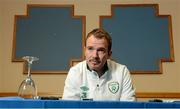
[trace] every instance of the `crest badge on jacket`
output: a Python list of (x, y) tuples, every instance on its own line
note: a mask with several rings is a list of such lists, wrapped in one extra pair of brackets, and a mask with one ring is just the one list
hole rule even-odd
[(119, 83), (117, 82), (111, 82), (109, 83), (108, 84), (108, 88), (110, 92), (114, 94), (118, 92), (119, 88)]

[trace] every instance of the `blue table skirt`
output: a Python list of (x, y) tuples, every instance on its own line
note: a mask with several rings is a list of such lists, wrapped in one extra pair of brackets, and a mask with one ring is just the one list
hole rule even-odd
[(16, 97), (12, 97), (10, 98), (0, 98), (0, 108), (180, 108), (180, 103), (176, 102), (171, 103), (153, 102), (131, 102), (113, 101), (82, 101), (64, 100), (36, 100), (24, 99)]

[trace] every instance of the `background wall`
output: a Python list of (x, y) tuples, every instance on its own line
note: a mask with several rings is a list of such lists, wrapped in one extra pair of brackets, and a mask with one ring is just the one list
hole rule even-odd
[[(0, 76), (1, 74), (0, 79), (0, 90), (1, 92), (2, 84), (2, 76), (3, 78), (2, 73), (2, 62), (0, 61)], [(1, 25), (0, 28), (0, 43), (2, 43), (2, 27)], [(2, 7), (0, 5), (0, 16), (2, 16)], [(0, 17), (0, 24), (2, 25), (2, 17)], [(2, 53), (0, 53), (0, 60), (3, 60), (2, 59)], [(0, 45), (0, 51), (2, 51), (2, 45)]]
[[(132, 75), (133, 81), (136, 88), (136, 92), (175, 92), (179, 93), (180, 91), (180, 48), (180, 33), (179, 28), (180, 20), (179, 22), (180, 14), (180, 0), (75, 0), (17, 0), (0, 0), (0, 92), (17, 92), (18, 87), (21, 82), (26, 76), (22, 74), (23, 70), (23, 63), (11, 63), (12, 57), (12, 44), (14, 24), (14, 15), (26, 15), (26, 5), (29, 4), (75, 4), (75, 15), (86, 15), (86, 31), (87, 33), (94, 28), (99, 27), (99, 15), (110, 15), (110, 10), (111, 4), (155, 4), (153, 3), (159, 4), (159, 14), (161, 15), (165, 14), (171, 15), (172, 19), (173, 39), (174, 44), (175, 62), (169, 62), (163, 63), (163, 74), (149, 74), (141, 75), (143, 74)], [(38, 92), (49, 93), (53, 93), (61, 96), (63, 92), (64, 82), (66, 75), (33, 75), (32, 76), (36, 83), (38, 88)]]

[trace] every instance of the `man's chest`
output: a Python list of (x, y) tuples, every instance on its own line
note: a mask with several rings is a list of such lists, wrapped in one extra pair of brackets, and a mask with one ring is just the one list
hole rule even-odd
[(88, 78), (89, 95), (89, 97), (94, 99), (95, 100), (112, 100), (112, 99), (116, 100), (120, 98), (121, 88), (120, 84), (116, 78), (105, 78), (101, 79), (97, 78)]

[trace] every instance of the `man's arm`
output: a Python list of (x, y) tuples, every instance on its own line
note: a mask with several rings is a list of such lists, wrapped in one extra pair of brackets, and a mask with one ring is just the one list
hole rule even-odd
[(124, 70), (123, 79), (122, 83), (123, 81), (122, 86), (123, 84), (122, 92), (120, 100), (123, 101), (136, 101), (135, 93), (135, 89), (133, 87), (131, 78), (129, 70), (125, 67)]
[[(80, 100), (80, 96), (79, 87), (78, 88), (79, 83), (77, 79), (78, 79), (78, 73), (77, 75), (78, 72), (76, 70), (70, 69), (70, 71), (69, 71), (66, 79), (65, 82), (64, 90), (62, 99), (69, 100)], [(80, 78), (79, 79), (80, 81)]]

